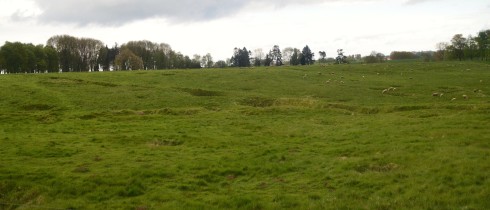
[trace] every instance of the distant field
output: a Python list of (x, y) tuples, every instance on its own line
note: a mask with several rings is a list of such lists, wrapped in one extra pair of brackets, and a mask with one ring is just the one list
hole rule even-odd
[(409, 62), (359, 65), (253, 68), (85, 73), (0, 75), (0, 209), (327, 209), (490, 209), (490, 65), (482, 63), (458, 62), (425, 63)]

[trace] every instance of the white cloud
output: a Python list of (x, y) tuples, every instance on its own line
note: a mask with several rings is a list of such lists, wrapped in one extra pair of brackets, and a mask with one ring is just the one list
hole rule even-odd
[(412, 5), (426, 2), (430, 1), (434, 1), (432, 0), (407, 0), (406, 3), (408, 5)]
[[(277, 44), (282, 48), (289, 47), (301, 48), (308, 44), (314, 52), (327, 50), (327, 56), (335, 56), (336, 49), (342, 48), (349, 54), (368, 54), (373, 50), (387, 54), (394, 50), (431, 50), (437, 42), (448, 41), (455, 33), (474, 34), (483, 29), (487, 29), (490, 23), (490, 14), (487, 8), (488, 0), (476, 0), (469, 4), (455, 0), (440, 1), (430, 0), (407, 6), (407, 0), (312, 0), (308, 1), (286, 0), (232, 0), (227, 3), (223, 0), (181, 0), (174, 2), (167, 0), (162, 1), (104, 0), (64, 0), (0, 0), (0, 45), (6, 41), (19, 41), (29, 43), (44, 44), (49, 37), (60, 34), (67, 34), (79, 37), (89, 37), (101, 40), (110, 46), (116, 42), (120, 44), (133, 40), (149, 40), (154, 42), (170, 44), (174, 50), (179, 51), (186, 55), (211, 53), (216, 60), (230, 57), (234, 47), (246, 47), (251, 50), (262, 48), (267, 51)], [(13, 21), (12, 15), (25, 21)], [(39, 10), (44, 13), (35, 13)]]

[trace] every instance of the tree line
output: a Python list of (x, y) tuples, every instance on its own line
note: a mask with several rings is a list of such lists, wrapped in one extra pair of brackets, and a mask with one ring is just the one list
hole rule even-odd
[[(45, 46), (41, 45), (26, 44), (18, 42), (6, 42), (0, 49), (0, 70), (4, 73), (74, 72), (95, 71), (103, 71), (165, 69), (212, 68), (264, 66), (299, 65), (311, 65), (315, 63), (314, 54), (308, 45), (301, 49), (289, 47), (282, 49), (276, 44), (266, 53), (261, 49), (257, 49), (252, 52), (245, 47), (241, 48), (235, 48), (230, 59), (214, 62), (211, 54), (187, 56), (175, 51), (167, 43), (156, 43), (148, 41), (131, 41), (118, 46), (117, 42), (114, 46), (109, 47), (99, 40), (88, 38), (79, 38), (67, 35), (57, 35), (48, 39)], [(437, 44), (437, 51), (408, 52), (404, 51), (394, 51), (389, 56), (391, 60), (412, 59), (422, 59), (426, 61), (459, 60), (479, 60), (486, 61), (490, 60), (490, 30), (482, 30), (476, 36), (469, 35), (465, 37), (461, 34), (454, 35), (450, 42), (442, 42)], [(347, 56), (343, 56), (343, 50), (339, 49), (337, 58), (326, 58), (326, 51), (318, 51), (319, 63), (347, 63), (356, 62), (373, 63), (384, 62), (388, 57), (381, 53), (373, 51), (370, 55), (363, 57), (359, 54)]]
[(26, 72), (30, 73), (45, 72), (58, 72), (59, 66), (59, 57), (57, 51), (52, 47), (48, 46), (28, 44), (6, 42), (0, 49), (0, 70), (8, 71), (6, 73), (13, 73)]
[(269, 51), (269, 52), (265, 54), (262, 49), (256, 49), (253, 53), (245, 47), (243, 48), (235, 48), (234, 53), (231, 57), (229, 62), (229, 66), (237, 67), (264, 66), (281, 66), (285, 64), (294, 65), (311, 65), (315, 62), (314, 58), (314, 54), (311, 50), (307, 44), (301, 51), (299, 49), (290, 47), (286, 48), (282, 51), (278, 45), (274, 45)]
[(445, 61), (457, 60), (461, 61), (468, 60), (490, 61), (490, 29), (488, 30), (483, 30), (479, 32), (475, 35), (469, 35), (466, 37), (461, 34), (455, 34), (449, 42), (441, 42), (436, 45), (437, 50), (435, 51), (410, 52), (404, 51), (395, 51), (390, 54), (390, 59), (394, 60), (413, 59), (422, 59), (425, 61)]
[(45, 46), (41, 45), (26, 44), (18, 42), (6, 42), (0, 49), (0, 70), (7, 71), (3, 73), (15, 73), (64, 72), (76, 72), (120, 70), (157, 69), (178, 69), (210, 67), (214, 64), (212, 57), (209, 53), (203, 56), (195, 55), (191, 58), (173, 50), (168, 44), (162, 43), (155, 43), (148, 41), (131, 41), (120, 46), (116, 45), (109, 47), (99, 40), (88, 38), (79, 38), (67, 35), (59, 35), (49, 38)]
[[(116, 42), (115, 46), (109, 47), (99, 40), (88, 38), (79, 38), (67, 35), (57, 35), (48, 39), (45, 46), (19, 43), (6, 42), (0, 49), (0, 70), (7, 71), (3, 73), (75, 72), (108, 71), (130, 70), (171, 69), (241, 67), (264, 66), (299, 65), (311, 65), (315, 63), (314, 54), (308, 45), (301, 49), (288, 47), (283, 50), (276, 44), (265, 54), (262, 49), (257, 49), (252, 52), (245, 47), (241, 48), (235, 48), (230, 59), (214, 62), (211, 54), (187, 56), (175, 51), (166, 43), (156, 43), (148, 41), (130, 41), (119, 46)], [(320, 63), (335, 62), (326, 58), (326, 51), (319, 51)], [(339, 55), (345, 63), (349, 59), (353, 60), (354, 56), (344, 56), (341, 52)], [(355, 58), (361, 58), (359, 54)]]
[(490, 61), (490, 29), (478, 32), (476, 36), (470, 35), (465, 37), (461, 34), (455, 34), (449, 42), (442, 42), (437, 44), (437, 50), (435, 54), (434, 53), (435, 60), (457, 60), (461, 61), (466, 60), (473, 60)]

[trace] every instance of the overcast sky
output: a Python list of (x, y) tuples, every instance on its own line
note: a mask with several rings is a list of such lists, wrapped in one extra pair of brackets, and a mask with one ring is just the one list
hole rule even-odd
[(436, 43), (450, 40), (454, 34), (475, 35), (479, 30), (490, 29), (490, 1), (486, 0), (300, 0), (126, 0), (0, 0), (0, 46), (6, 41), (18, 41), (26, 43), (43, 44), (52, 36), (66, 34), (78, 37), (88, 37), (98, 39), (111, 46), (116, 42), (120, 44), (133, 40), (148, 40), (153, 42), (170, 44), (173, 49), (187, 55), (211, 53), (216, 60), (231, 57), (234, 47), (246, 47), (251, 50), (259, 48), (267, 51), (277, 44), (282, 48), (289, 47), (301, 48), (308, 44), (317, 55), (319, 50), (326, 51), (328, 57), (334, 57), (337, 49), (343, 48), (346, 54), (369, 54), (372, 50), (388, 54), (392, 51), (409, 51), (434, 50)]

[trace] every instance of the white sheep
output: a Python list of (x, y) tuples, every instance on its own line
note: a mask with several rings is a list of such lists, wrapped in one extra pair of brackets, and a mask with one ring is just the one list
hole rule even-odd
[(457, 100), (456, 99), (456, 98), (452, 98), (451, 101)]
[(389, 90), (388, 89), (384, 89), (382, 92), (382, 94), (384, 94), (388, 92)]

